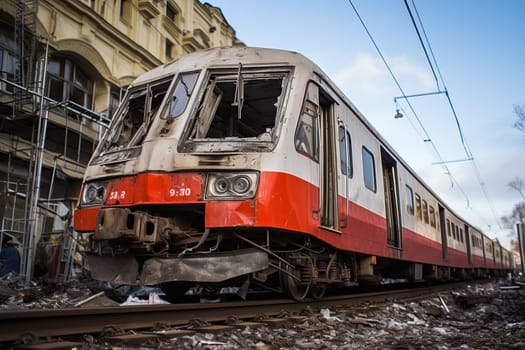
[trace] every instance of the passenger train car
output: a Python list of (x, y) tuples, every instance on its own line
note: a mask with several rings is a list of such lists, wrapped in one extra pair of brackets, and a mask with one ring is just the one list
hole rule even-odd
[(111, 126), (94, 153), (86, 172), (74, 220), (75, 230), (89, 234), (90, 240), (86, 258), (93, 277), (100, 280), (131, 284), (159, 285), (171, 293), (180, 293), (195, 284), (215, 289), (225, 285), (251, 286), (281, 291), (298, 300), (309, 297), (320, 298), (328, 287), (353, 285), (363, 282), (378, 282), (384, 277), (405, 278), (414, 281), (433, 278), (455, 278), (500, 273), (510, 269), (510, 260), (501, 258), (507, 251), (457, 215), (415, 174), (347, 98), (314, 63), (298, 53), (272, 49), (241, 47), (209, 49), (191, 54), (157, 68), (139, 77), (132, 83), (114, 116)]

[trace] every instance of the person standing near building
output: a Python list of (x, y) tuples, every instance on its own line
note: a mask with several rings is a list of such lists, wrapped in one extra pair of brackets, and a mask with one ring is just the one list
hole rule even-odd
[(1, 265), (0, 270), (0, 278), (8, 274), (8, 273), (19, 274), (20, 270), (20, 255), (17, 248), (18, 242), (12, 239), (7, 241), (4, 247), (1, 248), (0, 255), (0, 261)]

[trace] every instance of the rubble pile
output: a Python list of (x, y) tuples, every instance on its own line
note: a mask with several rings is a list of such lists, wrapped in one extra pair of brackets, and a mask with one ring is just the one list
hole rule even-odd
[[(323, 309), (318, 313), (309, 314), (300, 322), (292, 322), (276, 327), (261, 326), (219, 334), (204, 334), (188, 335), (174, 339), (165, 344), (166, 348), (174, 347), (180, 349), (321, 349), (444, 349), (525, 349), (525, 289), (502, 290), (496, 285), (488, 284), (481, 287), (468, 288), (460, 293), (453, 293), (432, 298), (408, 302), (395, 302), (378, 305), (366, 304), (345, 310), (333, 310)], [(471, 303), (464, 303), (465, 298), (475, 300)]]

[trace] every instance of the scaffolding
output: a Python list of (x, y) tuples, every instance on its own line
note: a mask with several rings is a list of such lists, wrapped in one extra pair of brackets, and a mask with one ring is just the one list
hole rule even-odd
[[(13, 0), (15, 4), (14, 26), (15, 60), (16, 65), (13, 79), (0, 78), (0, 82), (7, 87), (5, 91), (13, 91), (9, 94), (11, 111), (0, 116), (11, 123), (25, 121), (31, 125), (31, 140), (22, 140), (23, 146), (19, 148), (19, 138), (16, 139), (16, 145), (8, 153), (6, 181), (0, 181), (3, 192), (3, 206), (0, 211), (2, 213), (0, 243), (4, 236), (14, 237), (22, 243), (23, 250), (21, 258), (20, 273), (24, 279), (26, 286), (31, 282), (37, 244), (42, 236), (48, 234), (59, 236), (58, 269), (56, 273), (56, 282), (65, 282), (71, 274), (77, 236), (70, 226), (73, 208), (69, 207), (66, 213), (57, 210), (57, 203), (61, 200), (53, 197), (57, 175), (57, 163), (77, 169), (83, 169), (86, 165), (79, 163), (83, 137), (83, 120), (93, 121), (97, 130), (105, 130), (109, 124), (109, 119), (71, 101), (56, 101), (46, 96), (47, 70), (49, 51), (48, 39), (38, 37), (36, 31), (36, 23), (38, 7), (38, 0)], [(50, 113), (63, 114), (64, 122), (60, 127), (64, 129), (63, 154), (55, 154), (53, 165), (45, 164), (45, 158), (51, 152), (46, 149)], [(67, 158), (69, 127), (68, 120), (73, 115), (79, 122), (78, 139), (76, 160)], [(12, 176), (15, 167), (10, 163), (22, 159), (27, 165), (26, 176)], [(48, 183), (47, 198), (42, 198), (43, 167), (53, 170), (51, 177), (46, 179)], [(46, 221), (51, 218), (62, 222), (57, 229), (54, 224), (52, 232), (45, 232)], [(37, 42), (42, 49), (37, 58)]]

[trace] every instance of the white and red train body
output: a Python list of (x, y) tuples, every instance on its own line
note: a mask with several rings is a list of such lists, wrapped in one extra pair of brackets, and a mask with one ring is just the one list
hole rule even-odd
[(405, 277), (413, 280), (499, 273), (510, 269), (510, 253), (477, 229), (457, 216), (405, 163), (319, 68), (300, 54), (280, 50), (242, 47), (229, 47), (196, 52), (148, 72), (134, 81), (113, 118), (112, 125), (98, 147), (87, 169), (75, 217), (75, 230), (92, 234), (87, 259), (94, 278), (116, 282), (173, 285), (192, 283), (219, 285), (236, 281), (248, 281), (284, 290), (299, 300), (307, 295), (319, 296), (324, 288), (333, 285), (348, 285), (363, 279), (373, 280), (383, 276)]

